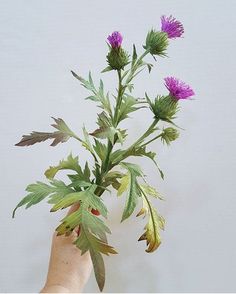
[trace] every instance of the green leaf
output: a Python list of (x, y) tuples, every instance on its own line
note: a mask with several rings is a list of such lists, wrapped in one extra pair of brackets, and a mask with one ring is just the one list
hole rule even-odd
[(121, 163), (120, 165), (128, 171), (127, 175), (122, 178), (121, 183), (122, 183), (120, 188), (118, 191), (118, 195), (121, 195), (125, 190), (126, 189), (128, 190), (127, 197), (121, 221), (123, 221), (129, 217), (133, 212), (137, 204), (138, 200), (138, 199), (141, 195), (137, 180), (137, 177), (139, 177), (143, 175), (141, 170), (139, 166), (135, 164), (127, 163)]
[(70, 193), (74, 190), (65, 186), (67, 185), (60, 181), (52, 181), (50, 186), (44, 183), (38, 181), (34, 184), (31, 184), (27, 186), (26, 191), (29, 192), (18, 204), (14, 210), (13, 213), (12, 217), (14, 218), (16, 210), (20, 207), (24, 205), (26, 205), (26, 209), (38, 203), (43, 200), (51, 194), (51, 196), (55, 201), (55, 198), (63, 198), (66, 193)]
[(164, 199), (161, 195), (155, 188), (151, 186), (146, 183), (144, 184), (140, 184), (140, 188), (141, 187), (143, 192), (148, 195), (152, 196), (152, 197), (160, 199), (160, 200), (164, 200)]
[(110, 159), (112, 163), (112, 164), (116, 165), (114, 164), (121, 162), (119, 161), (123, 159), (126, 152), (126, 150), (123, 150), (119, 149), (111, 153), (110, 158)]
[(86, 80), (79, 76), (75, 73), (72, 71), (71, 71), (74, 77), (78, 79), (81, 83), (81, 85), (93, 93), (93, 95), (91, 96), (89, 96), (85, 99), (89, 99), (93, 101), (100, 102), (101, 106), (100, 104), (99, 107), (104, 109), (105, 110), (112, 116), (112, 111), (108, 91), (106, 94), (104, 91), (104, 87), (103, 82), (104, 81), (100, 80), (100, 84), (98, 90), (95, 86), (92, 77), (91, 72), (89, 72), (89, 76), (88, 80)]
[(129, 117), (128, 114), (137, 110), (141, 108), (136, 107), (136, 106), (138, 103), (138, 101), (133, 97), (129, 95), (125, 95), (122, 101), (119, 111), (119, 122), (120, 122), (125, 119)]
[(127, 89), (129, 90), (130, 94), (134, 88), (134, 85), (132, 84), (127, 84)]
[(101, 128), (97, 129), (91, 133), (89, 134), (97, 138), (101, 139), (105, 139), (109, 138), (109, 139), (113, 144), (114, 142), (114, 137), (117, 132), (117, 130), (113, 127), (104, 127), (106, 128), (99, 127)]
[(89, 134), (86, 129), (84, 125), (83, 128), (84, 140), (82, 144), (84, 148), (85, 147), (88, 151), (90, 151), (91, 154), (95, 155), (95, 153), (93, 149), (92, 145), (89, 139)]
[(82, 199), (79, 197), (79, 193), (83, 193), (81, 192), (74, 192), (72, 193), (71, 193), (67, 195), (53, 206), (53, 207), (50, 211), (50, 212), (54, 212), (58, 210), (59, 209), (65, 208), (80, 201)]
[(120, 186), (117, 192), (117, 196), (120, 196), (127, 190), (130, 183), (130, 176), (131, 175), (127, 174), (123, 176), (120, 183)]
[(154, 64), (147, 63), (147, 65), (149, 73), (151, 72), (153, 65)]
[(53, 141), (50, 146), (55, 146), (60, 143), (66, 142), (70, 137), (76, 137), (76, 136), (69, 128), (64, 121), (60, 118), (53, 118), (55, 122), (56, 123), (51, 125), (58, 130), (54, 132), (50, 133), (46, 132), (40, 132), (34, 131), (32, 132), (28, 135), (23, 135), (21, 141), (14, 145), (17, 146), (28, 146), (33, 145), (36, 143), (43, 142), (49, 139), (53, 139)]
[[(100, 252), (98, 252), (94, 250), (90, 249), (90, 255), (92, 260), (95, 276), (97, 283), (99, 287), (100, 291), (104, 291), (103, 290), (105, 283), (105, 266), (103, 258)], [(80, 244), (76, 245), (79, 247)]]
[(80, 233), (74, 244), (81, 250), (82, 254), (89, 251), (92, 259), (96, 279), (99, 286), (100, 290), (102, 290), (104, 285), (105, 279), (105, 269), (102, 254), (117, 254), (113, 247), (107, 244), (106, 237), (106, 233), (111, 233), (108, 227), (104, 223), (101, 219), (94, 215), (90, 212), (91, 208), (97, 209), (105, 218), (107, 214), (107, 210), (102, 202), (101, 198), (94, 194), (97, 185), (92, 185), (84, 191), (72, 193), (68, 195), (62, 200), (57, 203), (52, 209), (52, 211), (59, 209), (74, 203), (80, 201), (80, 205), (77, 211), (76, 211), (62, 219), (62, 222), (57, 228), (58, 235), (66, 234), (67, 235), (71, 233), (76, 227), (80, 226)]
[(164, 230), (165, 221), (164, 221), (163, 217), (158, 214), (156, 210), (152, 205), (147, 196), (147, 195), (144, 190), (140, 187), (141, 193), (142, 193), (143, 203), (143, 207), (142, 209), (137, 216), (142, 215), (140, 214), (146, 213), (150, 216), (148, 222), (145, 227), (145, 231), (143, 235), (139, 238), (139, 241), (144, 240), (146, 240), (148, 248), (145, 251), (149, 253), (154, 251), (160, 246), (161, 242), (160, 234), (160, 230)]
[(65, 197), (66, 195), (71, 193), (75, 191), (71, 188), (72, 187), (66, 185), (63, 181), (56, 180), (52, 180), (51, 183), (52, 187), (53, 185), (53, 190), (52, 194), (49, 195), (49, 198), (48, 203), (50, 204), (54, 204), (56, 203)]
[(87, 89), (93, 91), (95, 90), (93, 82), (93, 80), (91, 84), (91, 74), (89, 71), (89, 81), (87, 81), (80, 76), (75, 73), (76, 72), (71, 71), (72, 75), (81, 82), (81, 85)]
[(114, 138), (116, 134), (121, 138), (122, 136), (122, 132), (114, 127), (112, 122), (111, 118), (109, 118), (107, 114), (103, 111), (102, 113), (98, 114), (98, 119), (97, 123), (99, 127), (98, 129), (91, 133), (89, 134), (97, 138), (103, 139), (107, 139), (108, 138), (113, 144), (114, 142)]
[(119, 150), (111, 154), (111, 156), (112, 164), (116, 165), (118, 163), (126, 158), (127, 158), (130, 156), (144, 156), (149, 158), (153, 161), (157, 168), (159, 172), (162, 179), (164, 179), (164, 174), (162, 170), (160, 168), (156, 160), (155, 159), (156, 153), (149, 151), (148, 153), (146, 150), (146, 146), (142, 147), (138, 146), (139, 147), (133, 146), (133, 148), (130, 148), (126, 150)]
[(88, 163), (86, 160), (84, 171), (83, 170), (84, 179), (88, 181), (89, 183), (90, 179), (90, 174), (91, 174), (88, 164)]
[(113, 70), (111, 66), (108, 66), (102, 70), (101, 73), (107, 72)]
[(133, 43), (133, 49), (132, 60), (131, 67), (132, 69), (137, 59), (137, 54), (135, 45)]
[(107, 149), (106, 145), (95, 139), (94, 138), (95, 144), (94, 146), (93, 144), (93, 148), (98, 156), (101, 160), (102, 161), (104, 161), (106, 157)]
[(70, 187), (76, 188), (74, 189), (77, 191), (81, 191), (81, 188), (86, 188), (90, 186), (91, 184), (92, 183), (82, 180), (79, 179), (81, 178), (77, 176), (79, 175), (69, 175), (69, 179), (70, 178), (72, 182), (69, 186)]
[(81, 176), (82, 172), (81, 168), (78, 162), (78, 156), (74, 157), (73, 156), (71, 153), (67, 158), (66, 160), (61, 160), (57, 166), (50, 166), (45, 172), (45, 176), (49, 179), (53, 179), (56, 174), (59, 170), (71, 170), (75, 171), (79, 174), (80, 174)]
[(89, 188), (83, 191), (77, 192), (72, 193), (68, 195), (63, 199), (56, 204), (55, 204), (51, 210), (52, 212), (57, 211), (57, 210), (68, 206), (66, 201), (74, 201), (74, 203), (81, 201), (83, 209), (87, 209), (90, 207), (94, 209), (96, 209), (100, 212), (102, 216), (106, 217), (107, 215), (107, 209), (103, 203), (100, 197), (99, 197), (95, 194), (94, 193), (97, 186), (95, 184), (91, 184)]
[(102, 184), (103, 186), (108, 187), (110, 185), (112, 185), (113, 188), (117, 190), (118, 190), (120, 186), (120, 182), (117, 180), (123, 177), (124, 175), (123, 173), (116, 171), (110, 171), (112, 172), (108, 172), (104, 177), (104, 180)]
[(75, 240), (75, 244), (82, 252), (82, 254), (89, 250), (93, 264), (96, 280), (98, 284), (100, 291), (102, 291), (104, 286), (105, 280), (105, 268), (103, 259), (101, 253), (106, 255), (113, 254), (117, 254), (113, 247), (104, 242), (96, 237), (92, 234), (86, 229), (85, 229), (82, 224), (80, 234), (76, 241)]

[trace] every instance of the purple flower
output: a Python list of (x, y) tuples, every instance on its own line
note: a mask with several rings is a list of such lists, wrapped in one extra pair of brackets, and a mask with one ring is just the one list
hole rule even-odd
[(183, 82), (183, 81), (176, 79), (178, 78), (171, 77), (167, 77), (164, 79), (166, 88), (169, 90), (171, 96), (175, 98), (177, 100), (182, 99), (186, 99), (194, 95), (196, 95), (195, 94), (191, 87)]
[(161, 31), (162, 31), (168, 34), (168, 38), (172, 39), (173, 38), (181, 37), (181, 36), (184, 32), (184, 28), (181, 22), (180, 22), (173, 17), (172, 16), (166, 17), (168, 16), (162, 16), (161, 19)]
[(114, 32), (110, 35), (109, 35), (107, 39), (112, 47), (113, 48), (119, 48), (121, 46), (123, 38), (121, 34), (119, 33), (121, 32), (116, 31)]

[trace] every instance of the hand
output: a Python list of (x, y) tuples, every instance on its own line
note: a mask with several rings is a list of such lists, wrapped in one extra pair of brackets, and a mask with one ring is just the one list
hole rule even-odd
[[(50, 260), (47, 278), (44, 288), (42, 289), (40, 293), (70, 293), (81, 292), (88, 280), (91, 273), (92, 268), (92, 264), (89, 252), (87, 252), (81, 256), (81, 252), (73, 243), (78, 235), (78, 228), (73, 231), (73, 232), (69, 237), (61, 236), (57, 236), (56, 231), (53, 235)], [(67, 214), (70, 214), (78, 209), (80, 205), (73, 205)]]

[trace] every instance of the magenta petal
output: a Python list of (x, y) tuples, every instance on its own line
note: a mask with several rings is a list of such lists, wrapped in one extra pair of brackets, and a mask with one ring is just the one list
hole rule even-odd
[(167, 33), (169, 39), (174, 38), (181, 37), (184, 32), (184, 28), (181, 22), (180, 22), (173, 17), (172, 16), (166, 17), (168, 16), (162, 16), (161, 19), (161, 30), (166, 33)]
[(172, 77), (167, 77), (164, 79), (166, 88), (169, 90), (171, 96), (178, 100), (181, 99), (186, 99), (190, 97), (195, 95), (195, 94), (192, 88), (188, 85), (182, 81), (176, 78)]
[(119, 48), (121, 46), (123, 38), (121, 34), (119, 33), (121, 32), (116, 31), (114, 32), (110, 35), (109, 35), (107, 39), (112, 47), (113, 48)]

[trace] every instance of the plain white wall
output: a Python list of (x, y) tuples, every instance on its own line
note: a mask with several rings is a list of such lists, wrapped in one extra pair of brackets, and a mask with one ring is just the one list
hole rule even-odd
[[(27, 184), (44, 179), (44, 170), (68, 155), (70, 151), (80, 156), (82, 163), (89, 155), (73, 140), (52, 149), (47, 142), (27, 148), (18, 148), (14, 146), (21, 136), (33, 130), (50, 131), (51, 116), (62, 117), (73, 130), (80, 132), (84, 122), (89, 130), (94, 130), (97, 109), (93, 103), (83, 99), (88, 94), (70, 74), (70, 68), (85, 76), (91, 68), (95, 80), (101, 76), (100, 72), (106, 65), (105, 57), (107, 52), (106, 36), (115, 29), (121, 31), (124, 37), (124, 47), (130, 50), (134, 41), (140, 53), (147, 31), (152, 27), (158, 28), (161, 14), (172, 14), (183, 22), (186, 31), (183, 39), (172, 41), (168, 50), (169, 58), (159, 58), (151, 75), (144, 73), (137, 80), (135, 93), (142, 96), (146, 89), (151, 94), (166, 93), (162, 79), (168, 75), (174, 75), (191, 84), (197, 93), (194, 101), (184, 101), (176, 122), (185, 129), (178, 140), (167, 148), (155, 142), (152, 147), (158, 154), (160, 164), (166, 175), (164, 183), (160, 178), (151, 162), (139, 159), (151, 183), (165, 196), (166, 201), (155, 203), (167, 221), (166, 230), (162, 234), (163, 243), (158, 251), (151, 255), (144, 252), (145, 244), (136, 242), (144, 227), (144, 222), (133, 217), (124, 223), (119, 223), (124, 199), (117, 199), (115, 194), (103, 196), (111, 211), (109, 222), (113, 232), (110, 241), (118, 250), (120, 254), (106, 259), (107, 275), (105, 291), (116, 292), (235, 292), (236, 260), (236, 239), (235, 235), (236, 215), (236, 193), (235, 177), (236, 167), (235, 110), (236, 106), (235, 65), (236, 1), (147, 0), (143, 1), (132, 0), (108, 1), (44, 0), (38, 1), (24, 0), (6, 1), (0, 0), (0, 82), (1, 173), (0, 228), (1, 235), (0, 252), (0, 291), (5, 292), (37, 292), (43, 285), (46, 275), (52, 231), (65, 213), (49, 214), (49, 205), (45, 202), (26, 211), (19, 210), (15, 219), (11, 220), (11, 211), (24, 194), (24, 190)], [(133, 141), (151, 120), (149, 111), (142, 111), (126, 123)], [(114, 91), (117, 77), (113, 74), (103, 74), (106, 88)], [(93, 274), (85, 291), (98, 291)]]

